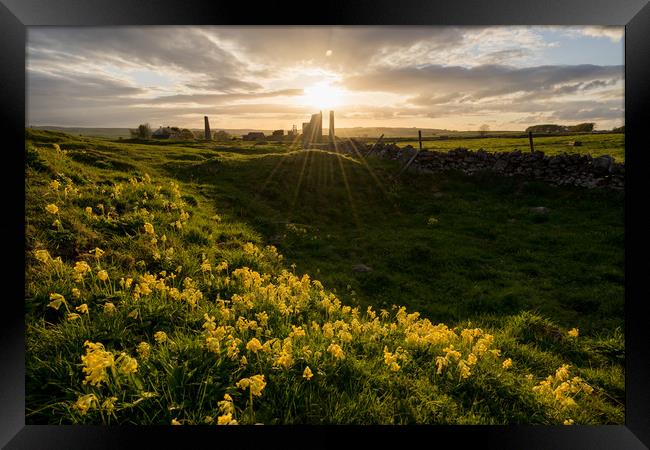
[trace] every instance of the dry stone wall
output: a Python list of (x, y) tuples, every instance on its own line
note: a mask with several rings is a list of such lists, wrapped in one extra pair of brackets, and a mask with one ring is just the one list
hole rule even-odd
[[(542, 151), (528, 152), (516, 151), (491, 153), (481, 149), (473, 151), (463, 148), (457, 148), (448, 152), (421, 151), (409, 166), (408, 171), (426, 173), (453, 170), (462, 172), (469, 175), (482, 171), (490, 171), (506, 176), (520, 176), (557, 185), (570, 185), (591, 188), (601, 187), (620, 190), (624, 189), (624, 164), (615, 162), (611, 156), (606, 155), (594, 158), (589, 155), (573, 154), (561, 154), (547, 157)], [(397, 160), (406, 164), (417, 151), (413, 146), (400, 147), (395, 144), (380, 144), (372, 150), (371, 156)], [(351, 140), (337, 145), (343, 152), (354, 154), (361, 152), (366, 153), (371, 150), (372, 146)]]

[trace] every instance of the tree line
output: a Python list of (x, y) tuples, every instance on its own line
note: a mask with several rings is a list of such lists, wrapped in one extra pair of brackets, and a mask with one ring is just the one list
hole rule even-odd
[[(171, 127), (163, 127), (153, 132), (149, 123), (144, 124), (140, 124), (136, 129), (129, 129), (130, 133), (132, 139), (150, 139), (154, 138), (167, 139), (185, 140), (204, 139), (204, 131), (199, 131), (195, 132), (187, 128)], [(220, 130), (212, 133), (212, 139), (218, 141), (226, 141), (232, 139), (232, 136), (223, 130)]]

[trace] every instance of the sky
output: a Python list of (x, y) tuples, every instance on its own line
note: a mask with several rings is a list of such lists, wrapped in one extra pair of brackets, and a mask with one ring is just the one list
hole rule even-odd
[(596, 129), (610, 129), (624, 124), (624, 27), (564, 27), (496, 26), (480, 27), (416, 26), (332, 27), (139, 26), (135, 27), (29, 27), (27, 43), (27, 125), (134, 128), (141, 123), (202, 129), (204, 115), (209, 116), (212, 130), (244, 128), (288, 130), (309, 120), (310, 115), (322, 109), (326, 128), (329, 109), (335, 111), (336, 127), (411, 127), (456, 130), (476, 130), (484, 124), (492, 130), (522, 130), (533, 124), (596, 122)]

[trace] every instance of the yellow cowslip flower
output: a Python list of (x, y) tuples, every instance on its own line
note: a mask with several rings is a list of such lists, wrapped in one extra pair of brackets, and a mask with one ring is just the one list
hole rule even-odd
[(130, 313), (126, 316), (130, 318), (137, 319), (139, 314), (139, 313), (137, 309), (134, 309), (134, 310), (130, 312)]
[(115, 305), (111, 302), (108, 302), (104, 304), (103, 308), (103, 312), (110, 315), (111, 314), (113, 314), (116, 310), (116, 309)]
[(257, 353), (257, 351), (262, 350), (263, 347), (260, 341), (256, 338), (252, 338), (246, 345), (246, 349), (254, 353)]
[(383, 352), (384, 350), (384, 361), (386, 365), (389, 365), (397, 360), (397, 356), (392, 353), (388, 351), (388, 347), (386, 346), (385, 345)]
[(292, 356), (290, 352), (291, 348), (286, 346), (275, 361), (275, 365), (281, 366), (285, 368), (286, 369), (290, 368), (293, 364), (294, 361)]
[(75, 265), (74, 270), (76, 273), (83, 276), (85, 274), (91, 271), (91, 269), (89, 265), (84, 261), (77, 261)]
[(342, 349), (338, 344), (332, 343), (328, 347), (327, 351), (332, 354), (335, 358), (340, 359), (344, 359), (345, 357), (344, 351)]
[(577, 328), (571, 328), (573, 329), (569, 330), (567, 334), (571, 337), (574, 338), (578, 337), (579, 333), (579, 329)]
[(232, 414), (231, 413), (227, 413), (217, 418), (217, 425), (237, 425), (238, 423), (237, 421), (232, 418)]
[(55, 180), (54, 180), (50, 182), (50, 186), (53, 190), (57, 191), (61, 185), (59, 181)]
[(574, 420), (569, 418), (569, 419), (564, 420), (563, 424), (566, 425), (572, 425), (574, 424)]
[(226, 393), (224, 396), (224, 400), (218, 402), (218, 406), (221, 413), (225, 415), (226, 414), (230, 414), (234, 413), (234, 406), (232, 397), (228, 394)]
[(330, 339), (334, 337), (334, 332), (333, 327), (331, 323), (328, 322), (324, 324), (323, 323), (322, 328), (323, 334), (326, 339)]
[(211, 272), (212, 270), (211, 264), (210, 264), (209, 260), (205, 259), (202, 261), (201, 268), (202, 272)]
[(144, 229), (146, 234), (155, 235), (155, 233), (154, 228), (152, 224), (148, 222), (145, 222), (144, 225)]
[(97, 272), (97, 276), (99, 280), (104, 281), (104, 282), (108, 280), (109, 277), (107, 271), (105, 270), (101, 270)]
[(224, 271), (228, 269), (228, 262), (224, 260), (225, 261), (221, 261), (215, 268), (216, 271), (219, 272)]
[(181, 421), (180, 423), (177, 419), (172, 419), (171, 424), (172, 425), (181, 425)]
[(42, 263), (48, 263), (51, 259), (51, 257), (48, 251), (43, 249), (41, 250), (35, 250), (34, 253), (35, 258)]
[(255, 316), (258, 320), (260, 324), (262, 327), (266, 327), (268, 323), (269, 317), (268, 313), (265, 311), (261, 311), (263, 312), (256, 313)]
[(136, 359), (129, 356), (122, 352), (119, 359), (120, 363), (119, 368), (119, 372), (123, 374), (129, 374), (137, 372), (138, 364)]
[(257, 252), (257, 247), (252, 243), (250, 242), (248, 242), (242, 246), (242, 250), (247, 254), (255, 254), (256, 250)]
[(213, 316), (209, 316), (206, 312), (204, 315), (205, 323), (201, 326), (209, 333), (210, 333), (216, 329), (215, 317)]
[(532, 381), (533, 379), (534, 378), (532, 374), (527, 374), (525, 378), (529, 381)]
[(436, 365), (437, 369), (436, 373), (439, 375), (442, 374), (442, 370), (448, 365), (448, 359), (444, 357), (440, 356), (436, 357)]
[(512, 362), (511, 358), (507, 358), (507, 359), (503, 361), (502, 366), (503, 369), (507, 369), (511, 367), (512, 366)]
[(245, 355), (242, 355), (241, 359), (240, 357), (240, 364), (243, 365), (247, 365), (248, 363), (248, 361)]
[(65, 303), (66, 303), (65, 299), (62, 295), (55, 293), (51, 293), (50, 296), (50, 300), (51, 300), (48, 306), (56, 310), (58, 310), (61, 305)]
[(244, 378), (236, 383), (236, 386), (244, 390), (248, 388), (253, 396), (261, 396), (263, 390), (267, 383), (264, 380), (264, 375), (255, 375), (249, 378)]
[(578, 378), (580, 387), (585, 393), (589, 395), (593, 393), (594, 389), (590, 386), (587, 384), (583, 382), (577, 377), (574, 378), (575, 381), (575, 378)]
[(214, 337), (207, 337), (206, 340), (206, 346), (208, 350), (209, 351), (213, 353), (218, 354), (220, 353), (220, 340)]
[(79, 314), (75, 313), (69, 313), (66, 318), (67, 321), (71, 321), (76, 320), (82, 317)]
[(59, 210), (59, 208), (54, 204), (48, 204), (45, 208), (46, 211), (51, 214), (57, 214)]
[(94, 215), (93, 214), (93, 212), (92, 207), (89, 206), (85, 208), (85, 213), (90, 216)]
[(567, 379), (568, 379), (569, 375), (568, 368), (569, 370), (570, 365), (563, 364), (560, 368), (558, 368), (555, 374), (555, 378), (559, 381), (563, 381)]
[(151, 345), (146, 342), (141, 342), (137, 345), (136, 350), (141, 357), (145, 359), (149, 357), (150, 355)]
[(468, 356), (467, 360), (467, 364), (471, 366), (477, 363), (477, 358), (475, 354), (474, 353), (470, 353)]
[(306, 379), (306, 380), (310, 380), (313, 376), (313, 374), (310, 368), (308, 366), (304, 369), (302, 377)]
[(109, 412), (112, 412), (115, 408), (115, 402), (118, 400), (117, 397), (111, 396), (113, 397), (106, 398), (103, 403), (102, 402), (101, 408)]
[(338, 338), (342, 341), (340, 342), (351, 342), (353, 338), (353, 337), (351, 333), (345, 330), (341, 330), (338, 334)]
[(81, 291), (77, 288), (73, 288), (71, 291), (73, 297), (78, 299), (79, 298), (81, 297)]
[(563, 406), (568, 408), (576, 406), (577, 404), (573, 398), (569, 397), (563, 397), (560, 402), (562, 405)]
[(292, 325), (292, 332), (288, 335), (291, 337), (301, 337), (306, 335), (306, 334), (304, 330), (301, 326), (297, 326)]
[(166, 333), (163, 331), (158, 331), (154, 333), (154, 338), (156, 341), (157, 342), (161, 344), (167, 341), (168, 338)]
[(99, 259), (105, 252), (99, 248), (97, 246), (96, 248), (88, 252), (92, 255), (96, 258)]
[(89, 309), (87, 304), (85, 303), (79, 306), (74, 309), (82, 314), (87, 314), (89, 313)]
[(85, 415), (89, 410), (94, 409), (98, 406), (98, 399), (93, 393), (82, 396), (81, 395), (73, 406), (78, 410), (79, 410), (80, 414)]
[(469, 366), (464, 360), (460, 360), (458, 363), (460, 378), (464, 379), (469, 377), (471, 375), (471, 371)]
[(103, 344), (99, 343), (93, 343), (89, 341), (85, 341), (84, 345), (86, 348), (86, 354), (80, 357), (84, 366), (82, 371), (87, 374), (83, 383), (85, 384), (89, 383), (94, 386), (98, 386), (103, 382), (108, 381), (107, 369), (114, 365), (114, 358), (112, 353), (105, 350)]

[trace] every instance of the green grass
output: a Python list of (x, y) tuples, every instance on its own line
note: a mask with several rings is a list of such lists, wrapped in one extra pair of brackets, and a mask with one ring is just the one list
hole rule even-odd
[[(323, 151), (300, 151), (281, 144), (249, 144), (125, 142), (27, 130), (26, 219), (27, 423), (64, 423), (199, 424), (220, 414), (218, 403), (227, 392), (234, 398), (234, 415), (240, 423), (560, 423), (569, 418), (580, 424), (622, 423), (624, 394), (623, 285), (623, 197), (619, 192), (552, 187), (519, 179), (499, 179), (486, 173), (472, 178), (457, 174), (413, 175), (390, 181), (399, 168), (392, 161), (364, 161)], [(85, 385), (81, 362), (85, 341), (100, 342), (117, 358), (122, 351), (139, 362), (137, 373), (109, 375), (100, 386)], [(595, 389), (593, 393), (575, 392), (576, 406), (567, 406), (531, 389), (564, 364)], [(452, 343), (465, 361), (472, 352), (480, 357), (464, 379), (453, 356), (440, 374), (435, 364)], [(486, 347), (502, 351), (500, 356), (474, 349), (460, 334), (477, 326), (494, 337)], [(307, 333), (257, 354), (244, 347), (251, 338), (284, 340), (297, 325)], [(228, 330), (216, 352), (208, 350), (205, 313)], [(240, 379), (262, 373), (267, 384), (261, 396), (253, 398), (235, 385)], [(71, 312), (84, 302), (90, 313), (68, 322), (66, 307), (48, 308), (51, 292), (63, 295)], [(81, 396), (93, 393), (100, 402), (115, 396), (115, 410), (101, 406), (85, 412), (74, 405)], [(93, 268), (82, 283), (74, 282), (74, 264), (83, 259)], [(62, 258), (62, 264), (40, 262), (33, 257), (38, 248)], [(136, 295), (134, 285), (147, 285), (144, 273), (157, 274), (150, 293)], [(392, 371), (383, 347), (400, 356), (398, 371)], [(341, 345), (346, 359), (340, 360), (327, 351), (332, 341)], [(528, 208), (538, 206), (551, 208), (547, 216), (533, 215)], [(159, 345), (152, 335), (165, 330), (170, 341)], [(144, 230), (145, 221), (154, 225), (156, 244)], [(152, 347), (146, 357), (135, 349), (143, 341)], [(277, 362), (284, 352), (292, 356), (288, 368)], [(372, 273), (353, 272), (355, 264), (369, 265)], [(60, 208), (56, 217), (43, 209), (52, 202)], [(88, 253), (97, 246), (106, 252), (98, 260)], [(453, 328), (453, 334), (431, 326), (442, 322)], [(315, 375), (309, 382), (301, 376), (308, 365)], [(387, 312), (375, 320), (366, 307)], [(119, 284), (121, 278), (134, 278), (131, 288)], [(259, 322), (249, 330), (239, 317)], [(575, 326), (581, 330), (578, 339), (566, 334)], [(236, 357), (227, 352), (229, 344), (239, 347)], [(107, 270), (108, 281), (99, 280), (98, 270)], [(268, 324), (261, 325), (260, 312), (268, 313)], [(113, 314), (104, 310), (108, 302), (116, 305)], [(501, 367), (507, 357), (513, 361), (511, 369)], [(228, 261), (227, 271), (216, 268), (221, 261)], [(414, 338), (417, 329), (429, 344)], [(55, 179), (62, 184), (56, 191), (50, 184)], [(332, 336), (322, 327), (334, 325)], [(325, 287), (301, 276), (306, 273)], [(420, 317), (405, 315), (418, 310)]]
[[(567, 153), (589, 154), (593, 157), (605, 155), (610, 155), (618, 162), (625, 162), (624, 134), (618, 133), (610, 134), (577, 135), (557, 136), (534, 136), (534, 150), (539, 150), (550, 156)], [(423, 149), (435, 151), (447, 151), (455, 148), (462, 147), (475, 151), (481, 148), (489, 152), (505, 152), (517, 149), (523, 152), (531, 151), (528, 138), (487, 138), (469, 139), (423, 140)], [(411, 145), (418, 148), (418, 140), (398, 142), (398, 146)], [(570, 143), (574, 141), (580, 141), (583, 145), (575, 148)]]

